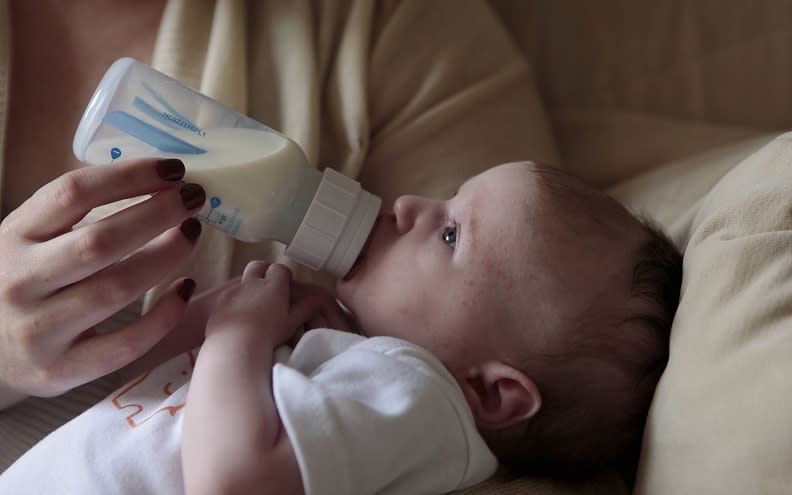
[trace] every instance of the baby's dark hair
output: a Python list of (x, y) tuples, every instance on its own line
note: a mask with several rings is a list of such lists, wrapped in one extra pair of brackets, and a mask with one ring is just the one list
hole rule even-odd
[[(642, 239), (631, 248), (631, 278), (629, 287), (611, 289), (581, 311), (563, 331), (567, 335), (565, 347), (532, 355), (522, 369), (539, 387), (543, 405), (538, 413), (526, 423), (488, 435), (488, 441), (501, 462), (513, 469), (559, 475), (583, 474), (626, 457), (636, 459), (648, 410), (657, 384), (667, 362), (670, 328), (679, 302), (682, 276), (682, 254), (660, 228), (650, 220), (632, 215), (614, 200), (594, 190), (581, 181), (562, 172), (537, 166), (537, 178), (555, 198), (556, 202), (582, 222), (594, 222), (601, 230), (606, 242), (619, 242), (617, 235), (608, 230), (606, 223), (629, 223)], [(592, 208), (592, 199), (603, 207)]]

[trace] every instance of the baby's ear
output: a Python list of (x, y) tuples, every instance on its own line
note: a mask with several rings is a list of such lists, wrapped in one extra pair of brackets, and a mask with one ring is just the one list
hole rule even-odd
[(541, 408), (541, 395), (536, 384), (521, 371), (499, 361), (489, 361), (464, 371), (453, 374), (462, 389), (479, 428), (494, 430), (505, 428), (533, 417)]

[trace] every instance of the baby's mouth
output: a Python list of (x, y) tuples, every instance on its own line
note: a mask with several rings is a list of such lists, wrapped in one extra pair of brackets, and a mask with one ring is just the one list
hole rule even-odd
[(362, 251), (361, 249), (361, 253), (353, 265), (347, 273), (343, 278), (344, 279), (341, 280), (346, 281), (350, 280), (357, 271), (357, 270), (363, 259), (364, 255), (363, 256)]
[(360, 252), (355, 262), (351, 268), (348, 272), (343, 278), (344, 281), (351, 279), (358, 270), (360, 266), (364, 260), (368, 249), (375, 234), (377, 228), (384, 214), (380, 214), (376, 219), (374, 224), (369, 235)]

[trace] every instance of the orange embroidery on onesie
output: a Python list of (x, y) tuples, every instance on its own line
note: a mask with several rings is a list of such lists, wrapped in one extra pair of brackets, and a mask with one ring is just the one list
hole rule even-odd
[[(145, 410), (145, 405), (135, 401), (134, 392), (139, 391), (145, 386), (150, 386), (150, 382), (159, 379), (171, 379), (173, 374), (163, 377), (157, 371), (164, 367), (173, 368), (167, 365), (172, 363), (166, 363), (142, 375), (122, 389), (112, 398), (112, 404), (120, 411), (130, 408), (134, 411), (127, 415), (125, 419), (131, 428), (137, 428), (159, 414), (164, 412), (174, 417), (177, 412), (184, 407), (185, 403), (176, 404), (162, 407), (149, 414)], [(184, 354), (188, 361), (188, 369), (181, 369), (180, 376), (188, 376), (195, 365), (195, 354), (191, 351)], [(173, 381), (169, 380), (161, 388), (164, 400), (172, 394)], [(186, 380), (178, 384), (177, 388), (181, 386)], [(123, 400), (130, 400), (126, 404)]]

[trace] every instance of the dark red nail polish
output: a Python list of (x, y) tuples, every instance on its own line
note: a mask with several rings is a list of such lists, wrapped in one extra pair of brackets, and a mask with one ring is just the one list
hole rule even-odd
[(177, 181), (183, 178), (185, 172), (185, 168), (183, 162), (177, 159), (162, 159), (157, 162), (156, 167), (158, 175), (163, 179), (169, 181)]
[(200, 235), (202, 228), (200, 222), (194, 218), (190, 218), (181, 223), (180, 229), (184, 236), (190, 241), (194, 243)]
[(186, 302), (190, 299), (194, 292), (196, 287), (196, 283), (193, 279), (187, 278), (180, 284), (177, 290), (178, 295)]
[(204, 189), (200, 185), (192, 183), (187, 183), (182, 185), (180, 193), (184, 206), (189, 210), (200, 207), (204, 204), (206, 197)]

